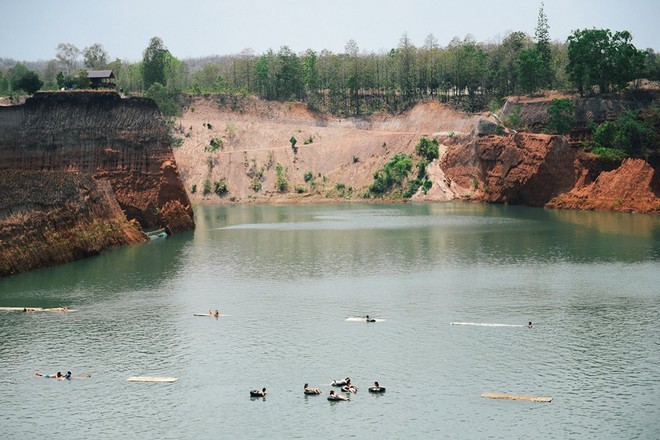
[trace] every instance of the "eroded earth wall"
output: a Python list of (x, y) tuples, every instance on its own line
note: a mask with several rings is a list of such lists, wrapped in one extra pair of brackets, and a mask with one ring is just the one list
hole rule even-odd
[[(0, 108), (0, 166), (3, 206), (0, 210), (0, 226), (4, 227), (0, 258), (7, 264), (20, 255), (32, 255), (21, 260), (23, 270), (47, 266), (50, 257), (25, 249), (42, 249), (35, 245), (40, 236), (45, 239), (44, 225), (61, 235), (79, 227), (83, 230), (107, 218), (114, 227), (99, 229), (108, 231), (108, 237), (78, 242), (81, 246), (67, 250), (58, 247), (65, 261), (100, 252), (104, 248), (135, 242), (145, 238), (142, 229), (165, 228), (174, 233), (194, 228), (191, 205), (181, 181), (172, 151), (168, 130), (154, 102), (145, 98), (122, 98), (114, 92), (55, 92), (36, 94), (21, 105)], [(35, 192), (26, 190), (23, 184), (41, 189), (39, 203), (34, 203)], [(22, 230), (16, 229), (15, 222), (24, 219)], [(57, 193), (57, 187), (67, 187), (66, 193)], [(53, 257), (51, 265), (65, 262)], [(125, 225), (132, 219), (134, 223), (128, 230)], [(22, 240), (11, 239), (14, 232)], [(3, 273), (15, 273), (17, 269), (13, 268)], [(114, 229), (125, 231), (117, 236)]]

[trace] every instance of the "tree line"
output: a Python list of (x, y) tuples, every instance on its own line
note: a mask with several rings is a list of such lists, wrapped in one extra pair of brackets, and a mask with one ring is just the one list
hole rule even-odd
[(234, 55), (178, 60), (159, 37), (152, 38), (140, 62), (112, 61), (102, 45), (94, 44), (82, 50), (69, 43), (61, 43), (53, 60), (32, 67), (0, 60), (0, 95), (12, 95), (23, 90), (32, 93), (38, 89), (86, 88), (87, 70), (113, 69), (118, 89), (126, 93), (141, 93), (160, 98), (180, 93), (229, 93), (254, 94), (268, 100), (303, 100), (312, 108), (345, 115), (357, 115), (380, 111), (400, 111), (421, 100), (437, 99), (467, 111), (479, 111), (509, 95), (532, 95), (544, 89), (576, 90), (582, 94), (605, 93), (623, 89), (635, 78), (660, 79), (660, 58), (652, 49), (638, 50), (632, 43), (632, 36), (628, 31), (615, 32), (605, 29), (575, 30), (564, 43), (550, 41), (548, 20), (541, 5), (534, 37), (522, 32), (512, 32), (497, 42), (477, 42), (469, 35), (463, 39), (455, 37), (444, 48), (431, 33), (421, 46), (416, 46), (404, 32), (397, 46), (386, 52), (377, 53), (360, 51), (357, 41), (349, 40), (342, 54), (325, 50), (296, 53), (286, 46), (257, 55), (249, 49)]

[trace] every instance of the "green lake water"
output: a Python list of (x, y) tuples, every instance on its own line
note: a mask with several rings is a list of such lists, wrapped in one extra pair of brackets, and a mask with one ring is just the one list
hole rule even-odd
[[(196, 207), (196, 231), (117, 250), (71, 264), (0, 279), (0, 306), (55, 307), (67, 305), (76, 313), (0, 312), (0, 437), (4, 439), (163, 439), (270, 438), (515, 439), (519, 438), (660, 439), (660, 217), (468, 204), (350, 204), (308, 206), (212, 206)], [(358, 389), (349, 402), (327, 402), (331, 381), (349, 376)], [(483, 391), (553, 397), (552, 403), (494, 400), (480, 397)], [(92, 378), (67, 381), (34, 378), (34, 372), (90, 373)], [(129, 376), (164, 376), (180, 378), (174, 383), (127, 383)], [(534, 328), (456, 325), (451, 322), (521, 325), (533, 320)], [(374, 324), (345, 320), (366, 314), (385, 319)], [(305, 383), (324, 389), (322, 396), (303, 396)], [(266, 399), (250, 399), (249, 390), (267, 387)], [(366, 392), (375, 380), (388, 390), (377, 396)], [(218, 318), (192, 316), (218, 308), (225, 316)]]

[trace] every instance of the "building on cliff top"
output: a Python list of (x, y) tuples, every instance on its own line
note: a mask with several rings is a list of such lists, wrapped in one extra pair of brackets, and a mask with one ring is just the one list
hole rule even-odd
[(112, 81), (116, 78), (111, 70), (89, 70), (88, 73), (88, 78), (91, 83), (91, 88), (96, 89), (102, 88), (105, 89), (112, 89), (116, 88), (116, 84)]

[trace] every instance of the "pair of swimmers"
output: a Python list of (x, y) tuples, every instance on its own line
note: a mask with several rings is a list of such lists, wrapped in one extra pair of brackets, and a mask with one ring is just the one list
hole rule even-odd
[(62, 374), (59, 370), (56, 374), (47, 374), (45, 375), (41, 373), (37, 373), (34, 375), (38, 377), (49, 378), (64, 379), (68, 380), (72, 378), (72, 373), (68, 370), (66, 374)]
[(351, 382), (350, 378), (346, 378), (346, 382), (344, 386), (340, 387), (343, 392), (348, 392), (357, 393), (357, 387), (354, 386)]

